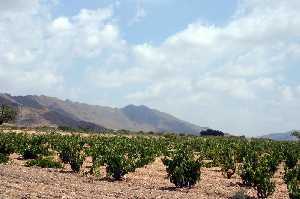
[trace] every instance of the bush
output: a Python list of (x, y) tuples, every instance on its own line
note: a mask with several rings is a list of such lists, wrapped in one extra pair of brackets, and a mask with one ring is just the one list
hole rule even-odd
[(4, 154), (0, 153), (0, 164), (5, 163), (7, 163), (9, 160), (9, 158), (7, 154)]
[(228, 149), (227, 149), (223, 151), (222, 159), (220, 160), (221, 162), (221, 166), (223, 174), (224, 175), (229, 179), (233, 176), (236, 170), (236, 166), (234, 154), (232, 150)]
[(98, 143), (94, 144), (94, 146), (90, 148), (89, 153), (93, 159), (93, 165), (91, 169), (91, 174), (99, 174), (98, 170), (100, 166), (106, 166), (106, 170), (107, 176), (113, 178), (113, 180), (122, 180), (127, 173), (132, 172), (136, 169), (141, 162), (139, 162), (139, 151), (134, 150), (136, 146), (131, 143), (130, 139), (126, 138), (121, 139), (119, 138), (109, 138), (102, 140), (98, 140)]
[(248, 186), (252, 186), (254, 182), (255, 168), (257, 167), (258, 161), (257, 156), (254, 151), (253, 153), (249, 152), (251, 153), (246, 154), (244, 158), (243, 157), (243, 162), (239, 170), (240, 170), (240, 176), (242, 179), (244, 185)]
[(23, 139), (23, 143), (19, 144), (21, 145), (20, 149), (20, 153), (24, 159), (36, 159), (40, 157), (41, 156), (48, 155), (50, 154), (48, 149), (47, 142), (43, 136), (39, 136), (33, 135), (35, 136), (25, 136)]
[(115, 180), (121, 180), (125, 174), (126, 175), (129, 172), (131, 172), (135, 170), (135, 168), (131, 161), (133, 161), (132, 160), (121, 154), (115, 153), (116, 152), (112, 152), (106, 156), (105, 159), (106, 169), (107, 175), (111, 177)]
[(258, 198), (266, 198), (271, 195), (272, 195), (275, 190), (275, 183), (271, 181), (271, 176), (263, 169), (258, 169), (258, 170), (255, 174), (255, 185), (257, 190), (257, 194)]
[(298, 161), (298, 155), (296, 151), (296, 150), (291, 149), (288, 151), (286, 151), (285, 158), (286, 156), (286, 160), (285, 163), (288, 168), (291, 169), (295, 167)]
[(37, 166), (43, 168), (61, 168), (64, 166), (59, 162), (52, 161), (54, 160), (50, 158), (41, 158), (43, 159), (31, 160), (26, 162), (25, 166), (29, 167), (33, 166)]
[(83, 150), (84, 142), (80, 136), (69, 136), (65, 137), (59, 136), (57, 138), (52, 141), (53, 148), (59, 153), (59, 156), (63, 163), (69, 164), (71, 165), (71, 169), (75, 172), (79, 172), (84, 160), (85, 156), (83, 153)]
[(294, 167), (296, 168), (290, 169), (286, 168), (285, 171), (285, 173), (284, 180), (287, 185), (289, 193), (289, 197), (292, 199), (299, 199), (300, 197), (300, 166), (298, 165)]
[(90, 140), (89, 145), (90, 147), (86, 150), (86, 154), (92, 157), (93, 165), (90, 171), (92, 175), (93, 174), (99, 175), (99, 170), (100, 166), (106, 166), (106, 175), (114, 180), (122, 180), (127, 173), (135, 171), (136, 168), (140, 168), (154, 161), (156, 156), (160, 153), (160, 146), (157, 144), (156, 139), (150, 139), (138, 136), (133, 138), (122, 137), (115, 136), (117, 137), (101, 137), (94, 141)]
[(0, 132), (1, 133), (0, 140), (0, 153), (6, 155), (8, 155), (12, 153), (16, 150), (16, 139), (14, 139), (16, 135), (17, 134), (7, 133)]
[(7, 105), (1, 104), (0, 107), (0, 125), (2, 125), (4, 123), (9, 122), (15, 120), (15, 119), (17, 115), (17, 111), (12, 107)]
[(171, 182), (175, 184), (176, 187), (188, 187), (190, 188), (197, 183), (200, 179), (200, 174), (201, 163), (199, 160), (195, 160), (194, 156), (192, 151), (187, 149), (188, 148), (180, 148), (175, 151), (171, 158), (165, 158), (164, 157), (163, 162), (166, 167), (167, 172)]
[(268, 154), (259, 157), (258, 158), (256, 153), (250, 152), (244, 159), (243, 166), (241, 167), (241, 171), (240, 175), (245, 185), (254, 187), (257, 191), (257, 194), (258, 198), (266, 198), (271, 195), (272, 195), (275, 190), (275, 183), (271, 181), (271, 179), (275, 171), (274, 166), (274, 162), (277, 162), (273, 160), (272, 161), (272, 156)]

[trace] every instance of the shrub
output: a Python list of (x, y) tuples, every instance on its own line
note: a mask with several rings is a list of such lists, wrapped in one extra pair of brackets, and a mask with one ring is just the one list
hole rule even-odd
[[(35, 136), (25, 136), (23, 139), (23, 143), (19, 144), (21, 145), (20, 149), (20, 153), (24, 159), (36, 159), (40, 157), (41, 156), (48, 155), (50, 154), (48, 148), (46, 139), (42, 136), (38, 136), (34, 135)], [(22, 140), (21, 141), (22, 143)]]
[(59, 162), (53, 161), (53, 159), (49, 158), (42, 158), (40, 159), (27, 161), (25, 165), (25, 166), (29, 167), (33, 166), (37, 166), (43, 168), (61, 168), (64, 166)]
[(275, 172), (273, 163), (277, 161), (272, 160), (272, 156), (268, 154), (259, 157), (258, 158), (256, 153), (250, 152), (250, 154), (245, 157), (244, 160), (240, 175), (245, 185), (254, 187), (257, 191), (257, 194), (258, 198), (266, 198), (271, 195), (272, 195), (275, 190), (275, 183), (271, 181), (271, 179), (274, 173)]
[(93, 165), (91, 169), (91, 174), (99, 174), (98, 171), (99, 166), (106, 166), (106, 170), (107, 176), (113, 178), (113, 180), (122, 180), (125, 175), (130, 172), (134, 171), (138, 164), (138, 159), (137, 157), (139, 153), (138, 151), (134, 151), (135, 146), (131, 145), (131, 141), (127, 138), (119, 139), (121, 138), (114, 138), (107, 140), (99, 140), (99, 143), (95, 144), (89, 151), (89, 153), (93, 159)]
[(255, 168), (257, 167), (258, 161), (257, 156), (254, 151), (253, 153), (249, 152), (251, 153), (246, 154), (244, 158), (243, 159), (243, 163), (240, 168), (240, 176), (242, 179), (244, 185), (248, 186), (252, 186), (254, 182)]
[(7, 163), (9, 160), (9, 158), (7, 154), (4, 154), (0, 153), (0, 164), (5, 163)]
[(266, 198), (271, 195), (272, 195), (275, 190), (275, 183), (271, 181), (271, 178), (272, 176), (266, 172), (264, 168), (260, 169), (257, 170), (255, 174), (255, 185), (257, 190), (257, 194), (258, 198)]
[(284, 180), (287, 185), (287, 186), (289, 193), (289, 197), (292, 199), (299, 199), (300, 197), (300, 166), (298, 165), (294, 167), (296, 168), (290, 169), (286, 168), (285, 171)]
[(135, 168), (131, 161), (132, 161), (131, 159), (121, 154), (116, 153), (112, 151), (112, 152), (105, 157), (106, 171), (108, 176), (110, 176), (115, 180), (121, 180), (125, 174), (126, 174), (135, 170)]
[(188, 187), (190, 188), (197, 183), (200, 179), (200, 174), (201, 163), (199, 159), (195, 160), (194, 156), (192, 151), (186, 148), (180, 148), (175, 151), (171, 158), (165, 158), (164, 157), (163, 162), (166, 167), (167, 172), (171, 182), (175, 184), (176, 187)]
[(16, 138), (15, 140), (16, 135), (17, 134), (7, 133), (0, 132), (1, 133), (0, 140), (0, 153), (6, 155), (8, 155), (12, 153), (16, 150)]
[(1, 104), (0, 107), (0, 125), (2, 125), (4, 123), (15, 120), (15, 119), (17, 115), (17, 111), (12, 107), (7, 105)]
[(71, 165), (71, 169), (75, 172), (79, 172), (84, 160), (85, 156), (83, 153), (83, 150), (84, 142), (80, 136), (70, 136), (64, 137), (60, 136), (58, 137), (52, 141), (53, 148), (59, 153), (59, 156), (63, 163), (69, 164)]
[(114, 180), (122, 180), (127, 173), (135, 171), (136, 168), (139, 168), (144, 166), (155, 160), (155, 158), (160, 152), (160, 147), (156, 139), (146, 139), (143, 137), (139, 137), (129, 138), (119, 136), (121, 137), (103, 137), (99, 138), (95, 141), (92, 141), (89, 143), (90, 147), (86, 150), (86, 154), (92, 157), (93, 165), (90, 171), (93, 174), (99, 175), (99, 166), (106, 166), (106, 175)]
[(236, 166), (235, 159), (233, 151), (229, 149), (225, 149), (223, 152), (223, 153), (222, 157), (220, 161), (221, 161), (221, 166), (223, 174), (224, 175), (229, 179), (233, 176), (236, 170)]
[(298, 155), (296, 151), (291, 149), (288, 151), (286, 151), (285, 158), (286, 156), (286, 160), (285, 163), (288, 168), (291, 169), (295, 167), (298, 161)]

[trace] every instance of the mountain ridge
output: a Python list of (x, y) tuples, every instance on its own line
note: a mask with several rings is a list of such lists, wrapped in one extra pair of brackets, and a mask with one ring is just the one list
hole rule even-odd
[(51, 97), (43, 95), (36, 95), (14, 96), (7, 94), (0, 94), (0, 103), (12, 105), (19, 108), (20, 113), (17, 122), (18, 125), (31, 126), (66, 126), (75, 127), (80, 123), (90, 126), (93, 125), (97, 128), (120, 129), (124, 129), (134, 131), (143, 131), (164, 132), (166, 131), (178, 133), (185, 133), (199, 135), (200, 131), (205, 130), (206, 128), (181, 120), (167, 113), (162, 112), (158, 110), (150, 108), (144, 105), (139, 105), (139, 106), (131, 104), (121, 108), (115, 108), (107, 106), (94, 105), (90, 105), (86, 103), (74, 102), (68, 99), (64, 100), (55, 97)]

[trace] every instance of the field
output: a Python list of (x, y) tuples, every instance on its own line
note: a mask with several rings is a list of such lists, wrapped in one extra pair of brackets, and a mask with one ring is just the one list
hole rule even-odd
[[(268, 140), (237, 138), (179, 136), (168, 134), (159, 136), (134, 134), (122, 135), (110, 133), (98, 135), (64, 132), (51, 129), (41, 130), (5, 130), (0, 133), (0, 151), (2, 164), (0, 166), (0, 198), (192, 198), (278, 198), (299, 198), (299, 161), (300, 147), (298, 142), (275, 142)], [(177, 169), (172, 171), (172, 165)]]

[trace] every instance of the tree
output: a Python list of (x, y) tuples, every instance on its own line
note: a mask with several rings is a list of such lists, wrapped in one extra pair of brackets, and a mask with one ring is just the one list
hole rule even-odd
[(7, 105), (1, 104), (0, 107), (0, 125), (2, 125), (4, 123), (15, 120), (15, 119), (17, 115), (17, 114), (16, 110), (12, 107)]
[(206, 129), (208, 130), (201, 131), (200, 134), (202, 136), (224, 136), (224, 133), (222, 131), (210, 129)]
[(300, 138), (300, 132), (299, 131), (295, 131), (291, 134), (294, 136), (298, 138), (299, 140)]

